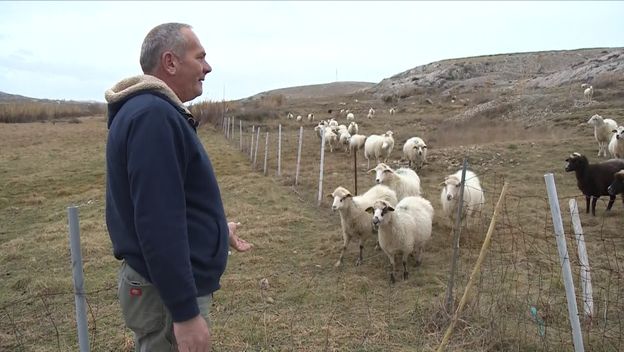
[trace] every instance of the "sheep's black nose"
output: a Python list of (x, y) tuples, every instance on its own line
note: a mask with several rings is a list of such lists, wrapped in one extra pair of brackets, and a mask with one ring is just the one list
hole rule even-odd
[(447, 199), (448, 201), (452, 200), (452, 196), (451, 195), (447, 195)]

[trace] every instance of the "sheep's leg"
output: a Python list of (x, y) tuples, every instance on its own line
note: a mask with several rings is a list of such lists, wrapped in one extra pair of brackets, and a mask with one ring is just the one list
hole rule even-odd
[(590, 196), (585, 196), (586, 200), (586, 213), (589, 213), (590, 209)]
[(403, 274), (403, 280), (407, 280), (408, 278), (407, 262), (408, 254), (403, 254), (402, 256)]
[(393, 253), (392, 255), (388, 255), (389, 261), (390, 259), (391, 267), (390, 280), (393, 285), (396, 282), (395, 278), (394, 273), (396, 270), (395, 259)]
[(415, 248), (413, 253), (415, 258), (415, 262), (416, 266), (420, 266), (422, 262), (422, 250), (419, 246), (418, 248)]
[(595, 216), (595, 211), (596, 203), (599, 197), (592, 197), (592, 203), (591, 205), (592, 215)]
[(341, 250), (340, 256), (338, 260), (335, 264), (334, 266), (337, 267), (341, 265), (343, 260), (344, 254), (348, 245), (350, 241), (350, 237), (343, 235), (343, 246)]
[(605, 210), (610, 211), (611, 209), (613, 204), (614, 204), (616, 197), (614, 195), (610, 195), (609, 201), (607, 207), (607, 209)]
[(359, 254), (358, 258), (356, 262), (356, 266), (358, 266), (362, 264), (363, 258), (363, 250), (364, 246), (363, 245), (363, 241), (362, 237), (360, 237), (359, 242)]

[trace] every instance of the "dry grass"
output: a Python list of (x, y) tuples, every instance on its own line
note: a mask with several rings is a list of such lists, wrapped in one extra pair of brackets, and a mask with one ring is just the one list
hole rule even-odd
[(72, 118), (74, 123), (77, 121), (76, 117), (92, 116), (105, 113), (105, 105), (100, 103), (56, 102), (57, 101), (49, 102), (42, 101), (34, 102), (21, 101), (19, 102), (6, 102), (0, 103), (0, 123), (19, 123), (65, 119)]
[[(443, 308), (451, 255), (450, 225), (436, 213), (433, 236), (421, 267), (411, 267), (409, 279), (390, 286), (386, 256), (373, 250), (373, 238), (365, 244), (365, 264), (355, 267), (356, 244), (349, 246), (343, 267), (333, 268), (341, 243), (339, 215), (331, 212), (325, 198), (320, 208), (316, 206), (319, 154), (317, 137), (313, 134), (312, 123), (305, 122), (300, 184), (293, 188), (299, 123), (283, 119), (287, 111), (309, 111), (324, 119), (328, 108), (336, 109), (339, 100), (331, 102), (291, 102), (273, 110), (280, 118), (250, 119), (262, 128), (257, 170), (263, 168), (265, 131), (274, 139), (278, 123), (283, 123), (282, 177), (276, 177), (275, 143), (270, 143), (269, 178), (250, 168), (248, 149), (240, 154), (238, 138), (228, 143), (216, 128), (206, 124), (199, 132), (216, 170), (229, 219), (243, 222), (241, 235), (256, 245), (250, 253), (233, 253), (212, 309), (215, 351), (428, 351), (436, 349), (450, 320)], [(446, 174), (456, 171), (465, 155), (479, 175), (487, 194), (486, 212), (463, 230), (457, 292), (464, 288), (489, 222), (489, 215), (504, 181), (512, 185), (481, 276), (447, 350), (452, 351), (562, 351), (572, 349), (562, 286), (543, 179), (544, 173), (554, 171), (567, 232), (567, 198), (574, 197), (581, 201), (573, 175), (563, 173), (563, 160), (572, 150), (585, 153), (595, 161), (596, 146), (590, 128), (576, 127), (589, 111), (576, 111), (574, 117), (556, 129), (525, 128), (521, 124), (491, 119), (469, 123), (450, 122), (447, 118), (461, 111), (462, 106), (437, 106), (406, 102), (393, 118), (380, 108), (374, 121), (359, 117), (361, 134), (395, 131), (396, 143), (391, 165), (401, 166), (401, 143), (412, 135), (422, 135), (431, 142), (430, 162), (420, 173), (425, 195), (439, 212), (438, 185)], [(106, 128), (103, 118), (87, 118), (81, 124), (38, 123), (6, 125), (0, 130), (0, 276), (0, 350), (61, 351), (77, 349), (67, 231), (66, 206), (79, 204), (92, 351), (131, 351), (130, 335), (122, 325), (115, 290), (117, 263), (113, 257), (104, 221), (104, 152)], [(618, 200), (610, 214), (604, 214), (605, 203), (600, 201), (596, 218), (581, 214), (594, 275), (597, 316), (608, 315), (608, 324), (598, 318), (592, 328), (584, 326), (586, 344), (593, 352), (622, 350), (622, 277), (619, 271), (623, 242), (620, 231), (624, 208)], [(324, 194), (341, 185), (353, 190), (352, 159), (338, 151), (325, 156)], [(360, 153), (357, 165), (359, 193), (373, 184)], [(547, 326), (547, 335), (541, 338), (527, 310), (536, 305)], [(381, 103), (363, 99), (346, 107), (358, 112)], [(250, 122), (245, 121), (245, 148), (249, 143)], [(265, 277), (270, 285), (263, 291), (258, 282)], [(573, 258), (574, 274), (578, 279), (578, 264)], [(568, 236), (570, 254), (576, 249)]]

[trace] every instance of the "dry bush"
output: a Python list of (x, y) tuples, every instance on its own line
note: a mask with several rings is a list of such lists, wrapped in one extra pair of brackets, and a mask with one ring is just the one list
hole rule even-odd
[(242, 109), (238, 112), (233, 115), (237, 119), (245, 121), (263, 121), (267, 119), (278, 119), (279, 115), (278, 111), (274, 109), (263, 107), (257, 107), (249, 109)]
[(227, 109), (227, 102), (206, 101), (200, 103), (194, 104), (189, 107), (189, 109), (201, 126), (207, 123), (211, 124), (216, 125), (220, 122), (225, 113)]
[(100, 115), (105, 113), (106, 109), (105, 105), (101, 103), (86, 103), (74, 102), (52, 101), (39, 102), (35, 101), (30, 101), (26, 102), (12, 102), (0, 104), (0, 123), (22, 123), (39, 121), (54, 120), (65, 118), (73, 118), (87, 116)]
[(496, 97), (494, 93), (492, 91), (488, 90), (480, 89), (481, 90), (477, 90), (475, 94), (473, 95), (472, 100), (476, 105), (481, 104), (494, 100)]
[(618, 84), (618, 82), (624, 81), (624, 74), (620, 73), (612, 72), (610, 73), (602, 73), (598, 75), (593, 79), (592, 84), (595, 89), (602, 89), (614, 87)]

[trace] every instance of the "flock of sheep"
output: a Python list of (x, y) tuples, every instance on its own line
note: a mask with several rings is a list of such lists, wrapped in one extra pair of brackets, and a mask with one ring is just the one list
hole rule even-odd
[[(387, 256), (392, 267), (389, 279), (393, 284), (396, 280), (394, 274), (397, 270), (396, 256), (400, 255), (404, 280), (408, 278), (407, 260), (410, 255), (414, 255), (417, 266), (421, 263), (423, 249), (431, 237), (434, 212), (431, 202), (422, 196), (420, 179), (417, 173), (410, 168), (404, 167), (395, 170), (384, 163), (380, 163), (367, 173), (375, 173), (375, 185), (361, 195), (355, 197), (344, 187), (340, 186), (327, 196), (333, 200), (332, 209), (340, 213), (343, 242), (340, 256), (335, 265), (338, 266), (342, 264), (344, 253), (352, 239), (357, 239), (359, 243), (359, 255), (355, 265), (362, 264), (363, 243), (368, 238), (377, 238), (379, 246)], [(481, 213), (485, 198), (477, 175), (467, 169), (463, 197), (462, 218), (466, 216), (476, 216)], [(452, 221), (460, 199), (460, 184), (462, 169), (454, 174), (447, 176), (442, 184), (440, 198), (444, 215)]]
[[(415, 136), (406, 140), (403, 145), (403, 158), (408, 161), (408, 167), (402, 167), (395, 170), (386, 164), (395, 146), (395, 142), (392, 131), (369, 135), (358, 134), (359, 128), (352, 112), (344, 109), (339, 113), (346, 118), (346, 124), (339, 124), (334, 118), (320, 121), (314, 128), (315, 133), (330, 152), (340, 149), (349, 154), (363, 150), (369, 168), (372, 161), (377, 165), (367, 172), (375, 175), (375, 185), (362, 194), (354, 196), (348, 189), (342, 186), (337, 187), (328, 197), (332, 199), (332, 210), (340, 212), (343, 243), (339, 258), (335, 265), (341, 266), (345, 252), (351, 240), (357, 240), (359, 244), (359, 254), (355, 265), (362, 264), (364, 243), (368, 239), (376, 238), (379, 246), (387, 256), (392, 267), (389, 281), (394, 282), (398, 263), (394, 257), (400, 256), (404, 280), (408, 277), (407, 261), (409, 256), (415, 257), (416, 264), (420, 264), (424, 247), (431, 237), (434, 213), (434, 209), (430, 201), (422, 196), (420, 178), (417, 173), (427, 161), (427, 145), (422, 138)], [(468, 170), (466, 174), (461, 217), (476, 216), (481, 213), (485, 199), (478, 177), (474, 172)], [(445, 177), (440, 194), (443, 215), (451, 221), (456, 215), (460, 195), (461, 169), (455, 173)], [(370, 108), (367, 115), (368, 120), (375, 117), (375, 110)], [(389, 113), (396, 114), (396, 108), (390, 108)], [(287, 119), (295, 118), (288, 114)]]
[[(571, 154), (566, 160), (567, 164), (565, 170), (569, 172), (575, 171), (578, 189), (584, 194), (586, 201), (586, 213), (589, 213), (591, 204), (591, 213), (595, 216), (596, 202), (600, 196), (610, 196), (606, 211), (611, 209), (617, 194), (621, 194), (624, 203), (624, 126), (619, 126), (613, 119), (605, 118), (595, 113), (586, 123), (594, 127), (594, 136), (598, 144), (598, 157), (609, 157), (613, 159), (590, 164), (586, 156), (576, 153)], [(593, 95), (593, 87), (582, 85), (586, 97), (590, 102)]]
[[(320, 121), (314, 128), (316, 134), (330, 152), (340, 148), (350, 154), (363, 149), (368, 169), (372, 160), (377, 166), (367, 172), (375, 175), (375, 185), (359, 196), (355, 196), (345, 187), (340, 186), (327, 196), (333, 200), (332, 210), (340, 212), (343, 246), (336, 267), (342, 264), (345, 251), (353, 238), (359, 241), (359, 253), (356, 265), (362, 264), (365, 238), (376, 238), (379, 246), (387, 256), (392, 267), (390, 279), (394, 284), (397, 269), (396, 256), (400, 255), (404, 281), (408, 277), (407, 258), (414, 255), (417, 265), (421, 263), (424, 246), (431, 237), (434, 210), (431, 202), (422, 196), (418, 173), (427, 162), (427, 146), (424, 140), (417, 136), (409, 138), (403, 144), (403, 159), (408, 161), (408, 167), (402, 167), (395, 170), (386, 164), (395, 145), (392, 130), (378, 135), (358, 135), (359, 129), (352, 111), (342, 109), (339, 113), (346, 118), (348, 125), (340, 124), (333, 118)], [(591, 209), (594, 216), (596, 202), (599, 197), (607, 195), (611, 197), (606, 210), (610, 210), (617, 194), (621, 193), (624, 202), (624, 126), (619, 126), (615, 121), (595, 114), (586, 123), (594, 127), (594, 135), (598, 144), (598, 156), (607, 157), (607, 151), (613, 159), (592, 164), (582, 154), (574, 153), (567, 159), (566, 171), (575, 172), (578, 186), (586, 198), (586, 213)], [(463, 192), (460, 196), (462, 169), (445, 177), (441, 185), (440, 200), (444, 217), (453, 222), (461, 196), (462, 208), (461, 218), (478, 216), (483, 208), (485, 197), (478, 176), (472, 171), (466, 170)], [(594, 91), (592, 87), (583, 83), (584, 97), (591, 103)], [(375, 110), (370, 108), (367, 115), (368, 120), (375, 117)], [(314, 121), (314, 114), (308, 114), (308, 121)], [(397, 111), (394, 107), (389, 110), (391, 116)], [(286, 118), (295, 119), (290, 112)], [(303, 120), (299, 114), (297, 121)]]

